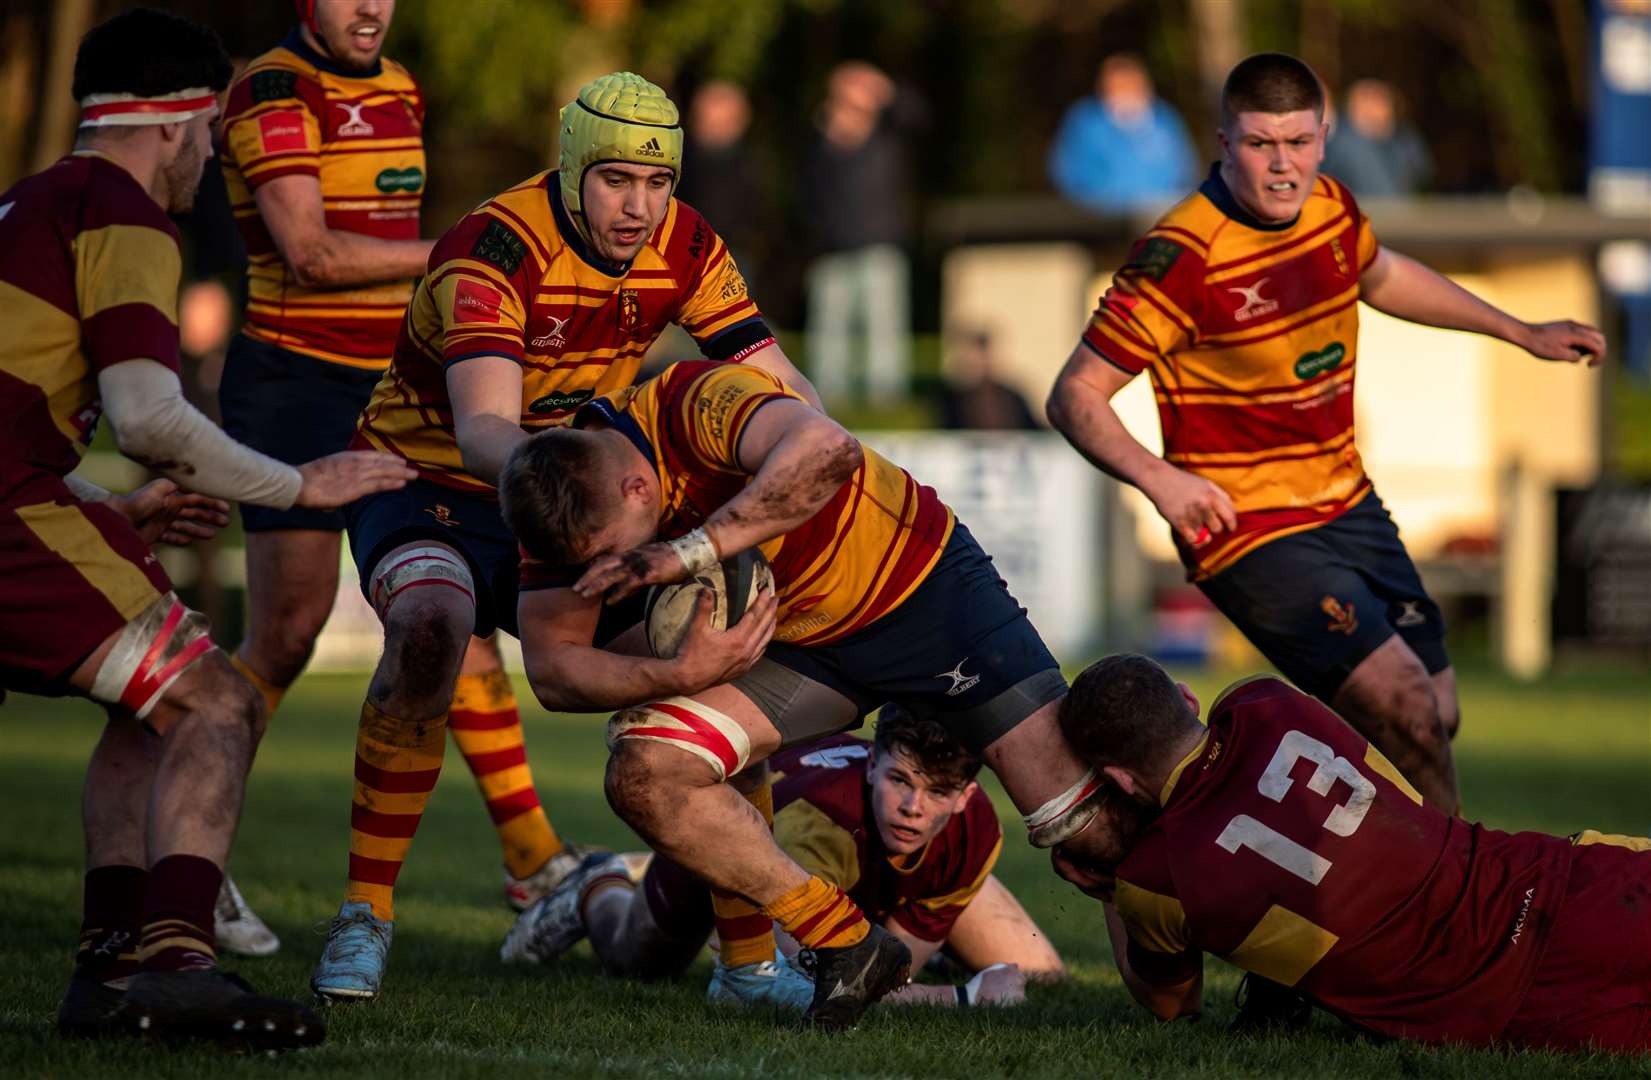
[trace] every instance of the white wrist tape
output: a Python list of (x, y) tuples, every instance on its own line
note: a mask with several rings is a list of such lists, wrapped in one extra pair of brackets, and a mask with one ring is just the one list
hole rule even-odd
[(681, 537), (669, 542), (669, 545), (682, 561), (691, 576), (708, 569), (720, 561), (715, 545), (703, 527), (695, 529)]
[(1101, 776), (1091, 769), (1073, 785), (1023, 818), (1028, 830), (1030, 843), (1038, 847), (1051, 847), (1075, 835), (1099, 812), (1092, 799), (1102, 783)]
[(978, 1005), (980, 989), (985, 977), (992, 972), (1010, 967), (1008, 963), (1001, 962), (992, 964), (978, 972), (961, 987), (964, 1002), (970, 1006)]
[(177, 375), (157, 360), (131, 360), (106, 368), (97, 375), (100, 396), (122, 452), (164, 474), (191, 492), (286, 510), (296, 501), (302, 482), (297, 469), (238, 443), (183, 398)]

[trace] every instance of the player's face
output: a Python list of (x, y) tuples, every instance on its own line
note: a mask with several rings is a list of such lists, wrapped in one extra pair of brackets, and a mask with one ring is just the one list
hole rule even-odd
[(587, 170), (582, 184), (581, 195), (587, 230), (596, 253), (606, 261), (616, 264), (628, 263), (642, 248), (665, 214), (673, 186), (674, 174), (669, 168), (615, 162), (599, 164)]
[(897, 750), (886, 751), (876, 750), (867, 765), (873, 814), (883, 846), (892, 854), (908, 854), (919, 850), (929, 843), (964, 806), (976, 787), (972, 781), (963, 783), (953, 780), (932, 778), (924, 774), (909, 756)]
[(396, 0), (316, 0), (316, 19), (322, 44), (333, 59), (345, 67), (361, 70), (370, 68), (378, 61), (393, 15)]
[(1237, 202), (1258, 220), (1272, 225), (1294, 220), (1310, 193), (1322, 159), (1329, 127), (1312, 109), (1289, 113), (1273, 114), (1254, 112), (1240, 112), (1218, 132), (1223, 151), (1222, 175)]
[(215, 114), (210, 112), (185, 122), (178, 144), (176, 156), (164, 169), (168, 194), (167, 213), (180, 214), (189, 212), (193, 207), (206, 164), (213, 156), (211, 132)]

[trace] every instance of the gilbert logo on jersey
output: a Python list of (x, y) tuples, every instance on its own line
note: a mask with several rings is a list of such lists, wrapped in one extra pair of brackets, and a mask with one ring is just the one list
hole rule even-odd
[(1272, 279), (1263, 277), (1250, 286), (1228, 287), (1227, 291), (1238, 295), (1243, 300), (1240, 306), (1234, 313), (1234, 319), (1239, 322), (1246, 322), (1255, 318), (1276, 312), (1279, 308), (1279, 300), (1262, 296), (1262, 288)]

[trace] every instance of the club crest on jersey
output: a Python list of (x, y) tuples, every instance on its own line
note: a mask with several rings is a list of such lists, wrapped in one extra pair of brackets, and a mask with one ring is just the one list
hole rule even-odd
[(530, 346), (536, 348), (564, 348), (567, 343), (564, 331), (571, 317), (563, 318), (549, 315), (545, 316), (550, 325), (547, 332), (536, 336), (530, 340)]
[(1242, 302), (1234, 314), (1235, 321), (1244, 322), (1276, 312), (1280, 305), (1277, 299), (1267, 297), (1262, 294), (1262, 289), (1270, 281), (1270, 277), (1263, 277), (1250, 286), (1228, 287), (1227, 291), (1239, 296)]
[(631, 289), (621, 289), (619, 296), (619, 324), (621, 329), (627, 332), (635, 331), (640, 326), (641, 316), (639, 294), (637, 290)]
[(1331, 249), (1337, 265), (1338, 272), (1343, 276), (1350, 276), (1351, 268), (1343, 247), (1340, 237), (1332, 237), (1330, 243)]
[(1333, 596), (1325, 596), (1320, 603), (1321, 610), (1331, 619), (1326, 629), (1332, 632), (1338, 632), (1350, 636), (1358, 627), (1355, 604), (1349, 603), (1344, 605)]
[(358, 103), (334, 102), (333, 104), (345, 112), (347, 119), (336, 130), (337, 136), (371, 136), (376, 132), (371, 123), (362, 117), (362, 113), (366, 106), (366, 102)]

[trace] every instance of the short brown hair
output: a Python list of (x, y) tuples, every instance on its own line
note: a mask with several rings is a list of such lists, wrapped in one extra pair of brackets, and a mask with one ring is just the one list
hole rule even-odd
[(1157, 662), (1137, 654), (1117, 654), (1093, 663), (1075, 679), (1059, 710), (1059, 722), (1063, 735), (1076, 754), (1092, 767), (1116, 766), (1144, 772), (1159, 764), (1185, 730), (1199, 722), (1175, 682)]
[(897, 750), (905, 755), (930, 779), (941, 782), (954, 781), (961, 787), (973, 780), (983, 766), (982, 758), (957, 739), (943, 722), (930, 713), (916, 711), (891, 701), (880, 709), (873, 742), (881, 754)]
[(1221, 97), (1221, 123), (1226, 126), (1241, 112), (1280, 114), (1310, 109), (1322, 118), (1325, 105), (1325, 96), (1321, 82), (1309, 66), (1298, 58), (1283, 53), (1260, 53), (1248, 57), (1235, 66), (1226, 78)]
[(504, 519), (529, 555), (556, 566), (573, 566), (585, 561), (583, 554), (591, 533), (600, 526), (600, 516), (606, 505), (595, 483), (605, 467), (599, 444), (589, 433), (567, 428), (552, 428), (531, 436), (514, 448), (501, 472), (499, 484), (501, 511)]

